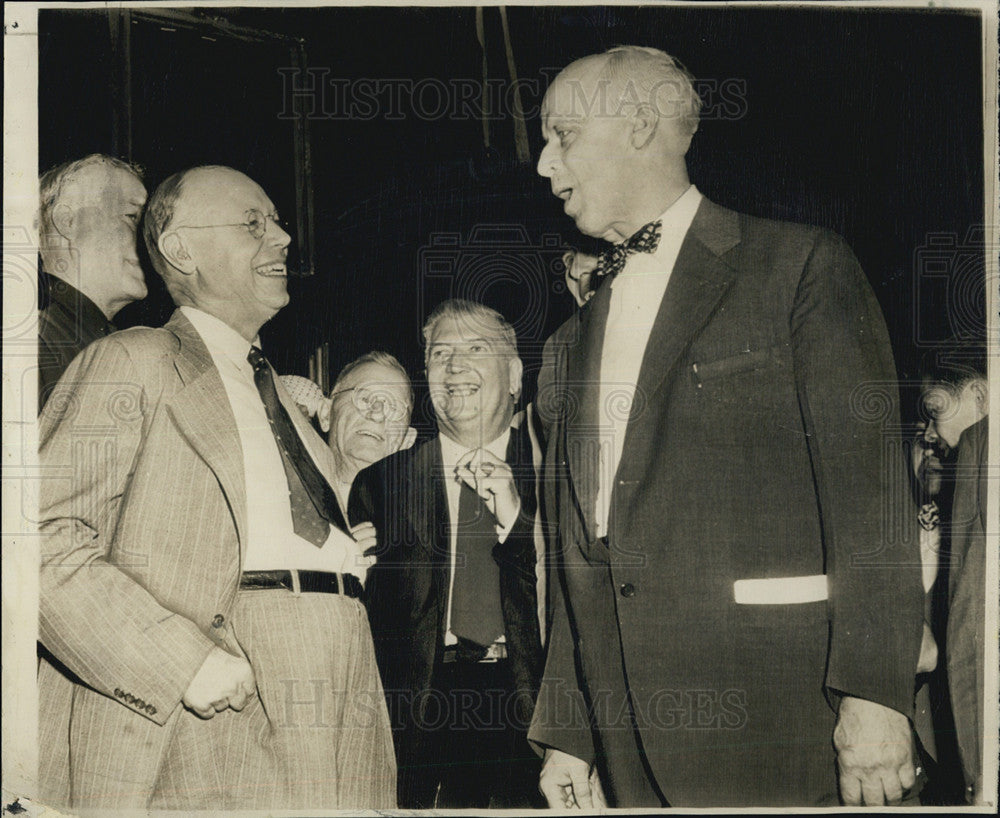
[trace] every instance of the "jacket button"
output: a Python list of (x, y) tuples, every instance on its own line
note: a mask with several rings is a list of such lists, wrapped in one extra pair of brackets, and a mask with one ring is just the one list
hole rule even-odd
[(155, 715), (157, 711), (156, 707), (152, 705), (147, 705), (146, 710), (150, 715)]
[(212, 628), (220, 628), (224, 625), (225, 621), (225, 617), (221, 614), (216, 614), (213, 618), (211, 624)]
[(629, 598), (633, 597), (635, 595), (636, 589), (634, 585), (630, 583), (625, 583), (620, 586), (620, 592), (622, 597)]

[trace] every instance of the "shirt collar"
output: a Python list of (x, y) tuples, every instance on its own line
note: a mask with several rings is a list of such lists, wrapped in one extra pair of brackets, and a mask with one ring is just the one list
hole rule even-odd
[[(470, 448), (449, 438), (445, 433), (439, 432), (439, 438), (442, 450), (442, 460), (446, 468), (450, 468), (454, 466), (469, 452)], [(483, 447), (497, 459), (506, 462), (508, 446), (511, 430), (509, 426), (500, 436)]]
[[(662, 224), (662, 236), (667, 237), (685, 234), (692, 223), (701, 201), (702, 196), (695, 185), (691, 184), (685, 192), (667, 208), (659, 218)], [(665, 243), (661, 241), (660, 247)]]
[(251, 343), (226, 323), (214, 316), (195, 307), (184, 305), (179, 308), (191, 322), (202, 338), (214, 358), (220, 357), (230, 361), (241, 370), (248, 370), (250, 366), (247, 358), (251, 345), (260, 347), (259, 336)]

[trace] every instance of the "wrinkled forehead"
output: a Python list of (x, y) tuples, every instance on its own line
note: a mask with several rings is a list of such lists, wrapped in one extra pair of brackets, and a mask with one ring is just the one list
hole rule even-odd
[(125, 204), (133, 204), (141, 207), (145, 202), (147, 196), (145, 187), (135, 174), (127, 169), (104, 163), (95, 163), (80, 170), (69, 179), (60, 193), (59, 201), (69, 204), (91, 204), (112, 209), (116, 209)]
[(365, 387), (381, 391), (391, 392), (404, 399), (408, 399), (409, 391), (409, 383), (402, 373), (393, 367), (375, 362), (368, 362), (351, 370), (334, 391), (352, 388)]
[(500, 328), (493, 318), (467, 314), (444, 317), (436, 323), (428, 343), (429, 347), (438, 344), (464, 344), (476, 341), (487, 341), (490, 345), (496, 346), (503, 343), (504, 339)]
[(206, 169), (191, 172), (184, 180), (175, 208), (175, 220), (179, 223), (237, 223), (244, 219), (248, 210), (255, 209), (266, 215), (274, 211), (273, 204), (259, 185), (244, 174), (226, 169)]

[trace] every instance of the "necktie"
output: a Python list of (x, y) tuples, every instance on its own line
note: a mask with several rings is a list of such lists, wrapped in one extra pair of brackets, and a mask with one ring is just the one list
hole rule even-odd
[(322, 547), (326, 541), (330, 530), (329, 520), (331, 504), (336, 502), (331, 490), (306, 450), (287, 412), (278, 397), (269, 365), (261, 350), (252, 346), (247, 358), (254, 370), (254, 379), (280, 452), (288, 484), (294, 533), (318, 547)]
[(477, 492), (462, 481), (460, 491), (458, 528), (456, 534), (456, 563), (452, 596), (451, 629), (456, 636), (485, 647), (491, 645), (504, 631), (499, 585), (499, 567), (493, 558), (492, 551), (498, 540), (495, 518)]
[(594, 274), (598, 279), (613, 278), (623, 269), (629, 256), (635, 253), (652, 253), (656, 251), (661, 237), (662, 222), (658, 220), (645, 225), (638, 231), (623, 242), (614, 245), (609, 249), (600, 254)]

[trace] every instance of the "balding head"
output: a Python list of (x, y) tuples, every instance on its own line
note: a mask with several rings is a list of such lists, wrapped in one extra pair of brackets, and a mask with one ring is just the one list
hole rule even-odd
[(144, 224), (144, 236), (153, 263), (177, 304), (195, 306), (221, 319), (251, 340), (262, 325), (288, 302), (285, 261), (290, 238), (281, 226), (275, 207), (261, 187), (244, 174), (224, 166), (202, 166), (178, 173), (164, 181), (152, 195)]
[(549, 87), (542, 105), (542, 126), (546, 144), (538, 162), (538, 174), (551, 180), (553, 193), (565, 202), (565, 209), (583, 233), (611, 241), (622, 240), (659, 215), (689, 187), (685, 157), (697, 125), (700, 103), (688, 73), (669, 55), (655, 49), (627, 46), (579, 59), (562, 71)]

